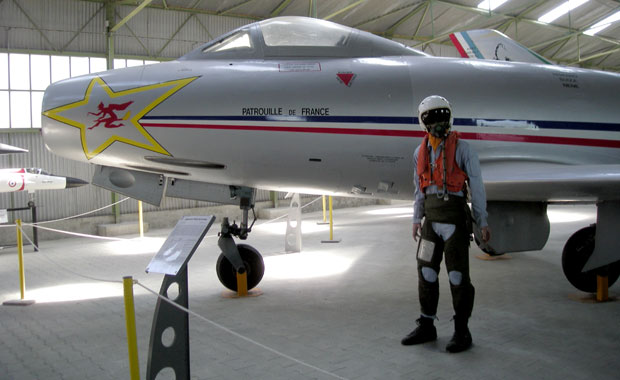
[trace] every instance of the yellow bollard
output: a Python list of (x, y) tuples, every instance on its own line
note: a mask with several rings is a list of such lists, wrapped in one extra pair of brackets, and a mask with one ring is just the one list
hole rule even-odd
[(333, 208), (332, 197), (330, 194), (329, 199), (329, 217), (330, 235), (330, 240), (334, 240), (333, 237)]
[(144, 231), (143, 218), (143, 214), (142, 201), (139, 200), (138, 203), (139, 224), (139, 231), (140, 237), (144, 237)]
[(19, 265), (20, 287), (20, 292), (21, 300), (25, 300), (25, 274), (23, 254), (23, 244), (22, 227), (22, 223), (20, 219), (16, 219), (17, 231), (17, 237), (18, 259)]
[(2, 305), (13, 306), (26, 306), (34, 304), (36, 300), (25, 300), (25, 270), (23, 254), (23, 245), (22, 228), (21, 220), (17, 218), (16, 222), (17, 228), (17, 238), (18, 258), (19, 266), (20, 288), (20, 295), (22, 297), (18, 300), (12, 300), (4, 301)]
[(339, 239), (334, 241), (333, 226), (333, 203), (332, 196), (329, 196), (329, 217), (330, 235), (330, 239), (321, 241), (323, 243), (338, 243), (342, 240)]
[(608, 278), (607, 276), (603, 276), (597, 275), (597, 287), (596, 300), (599, 302), (605, 302), (609, 300), (608, 291)]
[(321, 222), (317, 222), (318, 225), (324, 225), (330, 223), (327, 221), (326, 212), (326, 196), (324, 195), (322, 195), (323, 216), (323, 220)]
[(126, 325), (128, 344), (128, 351), (130, 370), (130, 380), (140, 380), (139, 364), (137, 344), (137, 340), (135, 316), (134, 298), (133, 291), (133, 280), (131, 276), (125, 276), (123, 280), (125, 308)]
[(241, 297), (245, 297), (248, 296), (247, 281), (247, 272), (242, 273), (242, 274), (238, 273), (236, 274), (237, 280), (237, 296)]

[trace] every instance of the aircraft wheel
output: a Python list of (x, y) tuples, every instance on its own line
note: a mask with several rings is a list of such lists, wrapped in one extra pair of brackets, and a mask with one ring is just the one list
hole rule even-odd
[[(605, 268), (599, 268), (585, 272), (581, 272), (584, 266), (594, 251), (595, 243), (596, 224), (583, 228), (574, 233), (568, 240), (564, 247), (562, 255), (562, 268), (565, 275), (568, 280), (573, 286), (582, 291), (592, 293), (596, 293), (597, 289), (597, 275), (603, 275)], [(616, 262), (607, 266), (608, 286), (612, 286), (620, 275), (620, 262)]]
[[(247, 271), (247, 285), (249, 290), (255, 287), (262, 279), (265, 270), (263, 259), (259, 252), (251, 246), (243, 244), (239, 244), (237, 247)], [(225, 255), (222, 253), (217, 260), (216, 269), (219, 280), (225, 287), (233, 291), (237, 292), (237, 285), (236, 270)]]

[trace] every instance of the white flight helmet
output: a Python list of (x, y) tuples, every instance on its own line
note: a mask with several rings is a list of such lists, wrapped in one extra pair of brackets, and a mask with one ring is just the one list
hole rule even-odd
[(443, 96), (433, 95), (425, 98), (420, 104), (418, 108), (418, 114), (420, 127), (425, 131), (437, 137), (443, 138), (448, 135), (453, 122), (452, 112), (450, 104)]

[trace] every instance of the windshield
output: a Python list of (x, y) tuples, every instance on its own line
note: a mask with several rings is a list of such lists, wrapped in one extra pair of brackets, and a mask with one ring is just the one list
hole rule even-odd
[(425, 55), (400, 43), (365, 32), (328, 21), (303, 17), (286, 16), (266, 20), (242, 27), (205, 45), (200, 47), (180, 58), (182, 60), (207, 59), (302, 59), (324, 57), (369, 57)]
[(267, 20), (261, 23), (261, 29), (266, 46), (304, 46), (327, 47), (340, 47), (345, 46), (351, 34), (352, 29), (337, 24), (320, 20), (312, 19), (297, 18), (293, 19), (284, 17), (283, 18)]
[(234, 50), (238, 50), (251, 49), (252, 45), (250, 37), (248, 31), (242, 30), (222, 40), (202, 50), (206, 53), (211, 52), (218, 52)]

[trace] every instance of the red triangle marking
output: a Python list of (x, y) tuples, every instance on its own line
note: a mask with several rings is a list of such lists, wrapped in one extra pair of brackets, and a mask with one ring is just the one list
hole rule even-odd
[(337, 75), (342, 81), (345, 85), (349, 86), (350, 83), (354, 75), (353, 73), (338, 73)]

